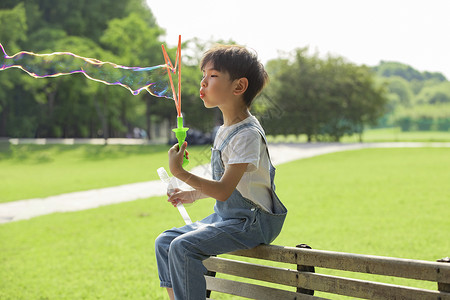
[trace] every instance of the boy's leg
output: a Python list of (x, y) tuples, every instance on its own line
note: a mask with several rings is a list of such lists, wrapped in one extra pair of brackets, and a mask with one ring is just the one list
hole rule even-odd
[(157, 264), (159, 278), (161, 287), (171, 288), (172, 287), (169, 269), (168, 260), (168, 253), (170, 244), (175, 237), (179, 236), (174, 234), (171, 236), (168, 235), (167, 232), (164, 232), (158, 236), (155, 241), (155, 252)]
[(158, 236), (155, 241), (155, 251), (157, 263), (158, 272), (160, 281), (160, 286), (167, 288), (172, 288), (171, 277), (170, 275), (168, 258), (170, 245), (175, 238), (185, 233), (195, 229), (195, 226), (190, 225), (188, 226), (184, 226), (180, 228), (175, 228), (167, 230)]
[(184, 234), (174, 239), (170, 245), (169, 256), (169, 267), (174, 293), (177, 299), (204, 299), (206, 294), (206, 283), (204, 277), (206, 269), (203, 265), (202, 261), (212, 255), (216, 255), (242, 249), (255, 247), (261, 243), (260, 239), (252, 231), (243, 231), (244, 221), (237, 219), (230, 222), (226, 221), (205, 226)]
[(174, 293), (172, 288), (166, 288), (168, 293), (169, 297), (170, 300), (175, 300)]

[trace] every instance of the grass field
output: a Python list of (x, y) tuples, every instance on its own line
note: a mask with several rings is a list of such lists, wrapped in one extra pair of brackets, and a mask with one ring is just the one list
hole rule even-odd
[[(4, 143), (0, 145), (0, 180), (1, 184), (0, 203), (10, 201), (55, 195), (70, 192), (159, 179), (155, 169), (162, 167), (168, 168), (167, 150), (170, 148), (166, 145), (139, 146), (111, 145), (105, 146), (97, 145), (12, 145)], [(204, 146), (191, 146), (189, 150), (191, 160), (188, 168), (209, 162), (209, 148)]]
[[(450, 131), (446, 132), (442, 131), (420, 131), (402, 132), (400, 128), (383, 128), (379, 129), (369, 129), (365, 130), (362, 136), (363, 142), (450, 142)], [(281, 136), (269, 136), (268, 139), (271, 142), (307, 142), (307, 138), (306, 135), (301, 135), (297, 136), (293, 135)], [(339, 141), (345, 143), (355, 143), (360, 142), (359, 135), (353, 135), (351, 136), (345, 136)]]
[[(38, 197), (43, 197), (81, 190), (86, 190), (157, 179), (155, 169), (162, 166), (167, 168), (167, 145), (143, 145), (139, 146), (119, 145), (110, 145), (106, 146), (96, 145), (13, 145), (7, 143), (0, 143), (0, 182), (2, 182), (0, 197), (0, 203)], [(363, 141), (368, 142), (450, 142), (450, 132), (426, 131), (402, 132), (399, 128), (367, 129), (363, 135)], [(189, 146), (191, 161), (189, 168), (202, 164), (209, 163), (209, 146)], [(268, 141), (273, 142), (306, 142), (306, 136), (302, 135), (298, 136), (290, 135), (286, 136), (269, 136)], [(347, 143), (359, 142), (359, 136), (344, 136), (341, 141)]]
[[(334, 153), (281, 165), (277, 169), (276, 181), (278, 194), (289, 210), (288, 216), (282, 232), (274, 243), (291, 246), (301, 243), (306, 243), (317, 249), (418, 259), (433, 261), (449, 255), (450, 243), (448, 236), (450, 221), (447, 210), (450, 197), (450, 154), (450, 149), (430, 148), (412, 149), (372, 149)], [(159, 286), (153, 247), (154, 240), (159, 233), (168, 228), (182, 225), (182, 219), (162, 196), (72, 213), (56, 214), (0, 225), (0, 299), (164, 299), (165, 293)], [(198, 220), (211, 212), (213, 203), (212, 199), (205, 199), (187, 208), (193, 220)], [(113, 164), (120, 158), (104, 158), (104, 165)], [(214, 299), (231, 299), (215, 294)], [(42, 183), (50, 178), (42, 176)], [(139, 164), (135, 172), (142, 170)], [(154, 155), (149, 155), (147, 159), (152, 160)], [(155, 151), (154, 156), (162, 155)]]

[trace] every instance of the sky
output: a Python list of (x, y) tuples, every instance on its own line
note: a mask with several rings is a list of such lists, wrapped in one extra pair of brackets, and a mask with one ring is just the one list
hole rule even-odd
[(302, 0), (278, 0), (274, 1), (258, 0), (169, 0), (146, 0), (159, 26), (166, 30), (165, 40), (169, 46), (176, 46), (180, 33), (184, 41), (195, 37), (205, 41), (223, 39), (232, 40), (257, 52), (261, 61), (265, 64), (268, 60), (280, 57), (280, 52), (289, 52), (297, 48), (309, 47), (311, 54), (317, 52), (322, 56), (329, 54), (345, 57), (350, 62), (372, 66), (376, 65), (381, 61), (396, 61), (408, 64), (420, 71), (441, 72), (450, 80), (450, 0), (444, 0)]

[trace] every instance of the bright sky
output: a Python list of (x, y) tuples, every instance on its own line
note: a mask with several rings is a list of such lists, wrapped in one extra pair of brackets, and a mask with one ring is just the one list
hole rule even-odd
[(261, 0), (224, 0), (220, 1), (208, 0), (146, 0), (160, 26), (166, 30), (166, 41), (171, 46), (176, 45), (180, 33), (183, 40), (196, 37), (202, 40), (233, 39), (236, 43), (255, 49), (262, 62), (278, 57), (278, 50), (289, 51), (299, 47), (309, 46), (311, 53), (317, 50), (322, 55), (329, 53), (342, 56), (357, 64), (376, 65), (382, 60), (406, 63), (421, 71), (441, 71), (450, 81), (450, 0), (300, 0), (296, 1), (280, 0), (271, 1)]

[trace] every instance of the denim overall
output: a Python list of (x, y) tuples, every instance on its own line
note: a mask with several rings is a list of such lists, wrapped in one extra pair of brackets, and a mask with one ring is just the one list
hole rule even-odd
[[(242, 249), (249, 249), (261, 244), (269, 244), (277, 237), (280, 232), (286, 216), (287, 210), (276, 195), (274, 181), (275, 169), (270, 161), (271, 192), (273, 203), (272, 213), (267, 212), (257, 205), (244, 197), (235, 189), (230, 197), (225, 201), (216, 201), (213, 214), (200, 221), (178, 228), (173, 228), (162, 233), (155, 241), (156, 256), (161, 287), (173, 287), (175, 298), (192, 300), (205, 299), (206, 291), (206, 285), (204, 277), (206, 269), (201, 262), (208, 257)], [(211, 161), (214, 180), (220, 180), (225, 170), (221, 157), (221, 152), (238, 132), (245, 128), (252, 127), (259, 132), (267, 145), (266, 139), (262, 128), (253, 123), (246, 123), (238, 127), (228, 135), (218, 149), (212, 149)]]

